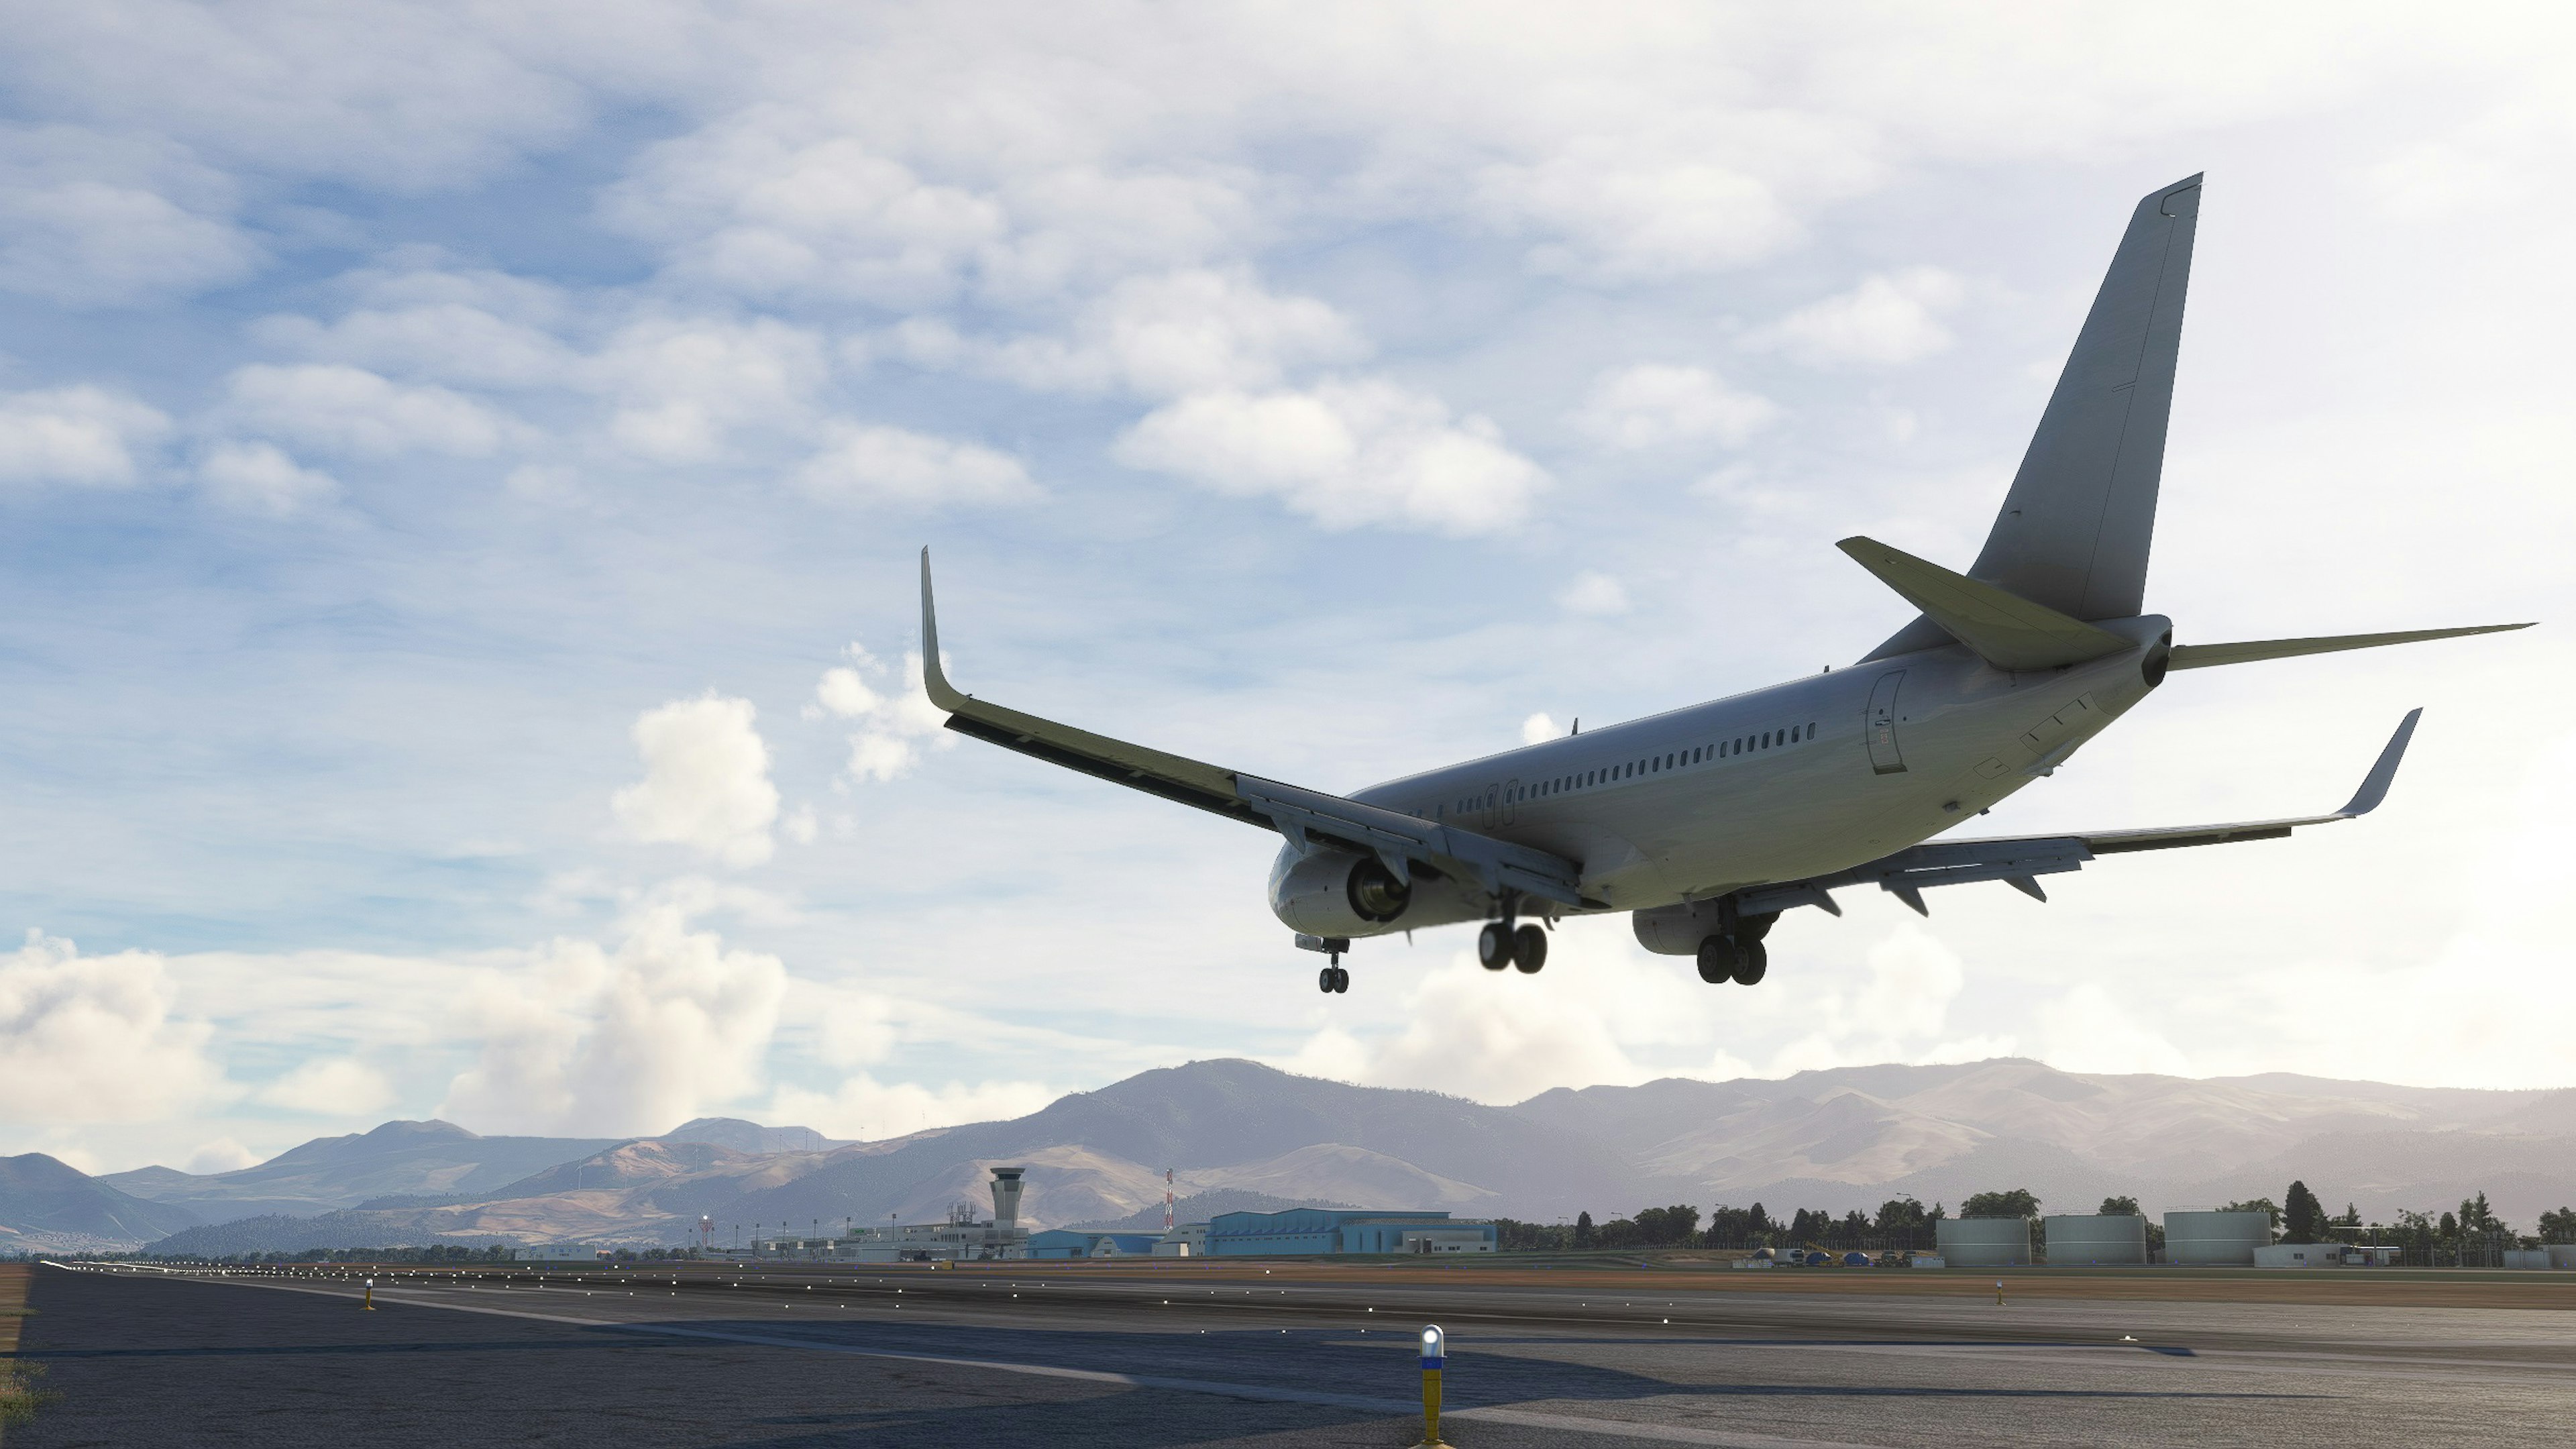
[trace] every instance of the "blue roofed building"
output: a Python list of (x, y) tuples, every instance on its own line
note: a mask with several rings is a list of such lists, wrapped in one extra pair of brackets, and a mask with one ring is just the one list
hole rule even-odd
[(1490, 1253), (1497, 1249), (1497, 1230), (1491, 1221), (1453, 1220), (1446, 1211), (1423, 1211), (1295, 1208), (1272, 1213), (1242, 1212), (1218, 1214), (1210, 1219), (1206, 1251), (1209, 1256), (1276, 1256), (1342, 1254), (1427, 1254)]

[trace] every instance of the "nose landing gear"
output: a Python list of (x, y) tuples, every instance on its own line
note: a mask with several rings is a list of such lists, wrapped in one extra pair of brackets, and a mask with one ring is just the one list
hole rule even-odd
[(1326, 994), (1346, 994), (1349, 984), (1349, 971), (1337, 965), (1329, 965), (1319, 970), (1319, 989)]

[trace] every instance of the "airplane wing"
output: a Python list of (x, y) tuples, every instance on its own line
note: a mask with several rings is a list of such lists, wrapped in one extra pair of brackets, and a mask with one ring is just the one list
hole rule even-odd
[(1748, 915), (1812, 904), (1838, 916), (1841, 910), (1828, 892), (1840, 887), (1876, 884), (1922, 914), (1929, 915), (1920, 892), (1931, 887), (2000, 880), (2044, 902), (2037, 876), (2079, 870), (2085, 862), (2104, 855), (2285, 837), (2297, 828), (2356, 818), (2376, 808), (2382, 802), (2422, 713), (2420, 707), (2407, 713), (2350, 802), (2332, 814), (2225, 824), (2079, 833), (2053, 836), (1927, 842), (1842, 872), (1738, 892), (1738, 910)]
[(1144, 792), (1279, 832), (1302, 850), (1315, 842), (1378, 858), (1401, 881), (1418, 869), (1479, 883), (1492, 895), (1518, 891), (1579, 909), (1602, 904), (1583, 900), (1579, 890), (1580, 866), (1550, 853), (1375, 806), (1250, 775), (1082, 730), (975, 698), (956, 690), (945, 676), (938, 645), (929, 556), (925, 547), (921, 562), (924, 685), (932, 704), (948, 714), (947, 729)]

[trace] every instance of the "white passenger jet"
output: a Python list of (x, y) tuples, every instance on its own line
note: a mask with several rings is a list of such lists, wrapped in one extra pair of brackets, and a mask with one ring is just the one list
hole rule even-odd
[(2381, 802), (2422, 711), (2408, 713), (2347, 805), (2329, 814), (2231, 824), (1984, 839), (1935, 838), (2053, 770), (2177, 671), (2529, 627), (2519, 624), (2219, 644), (2175, 643), (2172, 622), (2141, 608), (2202, 182), (2193, 176), (2139, 202), (1982, 551), (1964, 575), (1865, 537), (1837, 545), (1921, 613), (1851, 667), (1333, 795), (1103, 737), (958, 693), (943, 674), (933, 614), (928, 550), (922, 554), (923, 655), (927, 693), (957, 732), (1283, 835), (1269, 884), (1271, 907), (1303, 948), (1327, 954), (1318, 985), (1329, 994), (1349, 988), (1341, 957), (1355, 939), (1453, 923), (1482, 922), (1478, 958), (1490, 970), (1540, 971), (1553, 925), (1566, 916), (1625, 912), (1649, 952), (1693, 957), (1705, 982), (1756, 984), (1768, 968), (1763, 938), (1783, 910), (1810, 905), (1839, 916), (1833, 889), (1875, 885), (1922, 913), (1926, 888), (2000, 880), (2045, 901), (2038, 879), (2108, 854), (2270, 838), (2367, 813)]

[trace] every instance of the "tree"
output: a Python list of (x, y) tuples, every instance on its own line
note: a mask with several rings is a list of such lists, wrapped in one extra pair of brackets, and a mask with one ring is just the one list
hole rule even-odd
[(1594, 1222), (1588, 1211), (1579, 1213), (1574, 1232), (1574, 1245), (1579, 1248), (1588, 1248), (1594, 1245), (1596, 1234)]
[(2040, 1200), (2026, 1188), (2017, 1188), (2006, 1191), (1977, 1193), (1964, 1200), (1960, 1216), (1964, 1218), (2014, 1218), (2033, 1219), (2039, 1216)]
[(2280, 1225), (2282, 1217), (2282, 1209), (2268, 1197), (2228, 1203), (2217, 1210), (2224, 1212), (2261, 1212), (2266, 1213), (2272, 1226), (2277, 1229)]
[(2542, 1212), (2539, 1221), (2539, 1236), (2545, 1244), (2576, 1244), (2576, 1208), (2563, 1206), (2554, 1212)]
[(2098, 1215), (2109, 1216), (2119, 1215), (2144, 1216), (2138, 1201), (2134, 1196), (2106, 1196), (2098, 1210)]
[(2326, 1215), (2321, 1202), (2302, 1180), (2294, 1180), (2286, 1190), (2281, 1220), (2285, 1229), (2284, 1241), (2294, 1244), (2314, 1243), (2325, 1237)]

